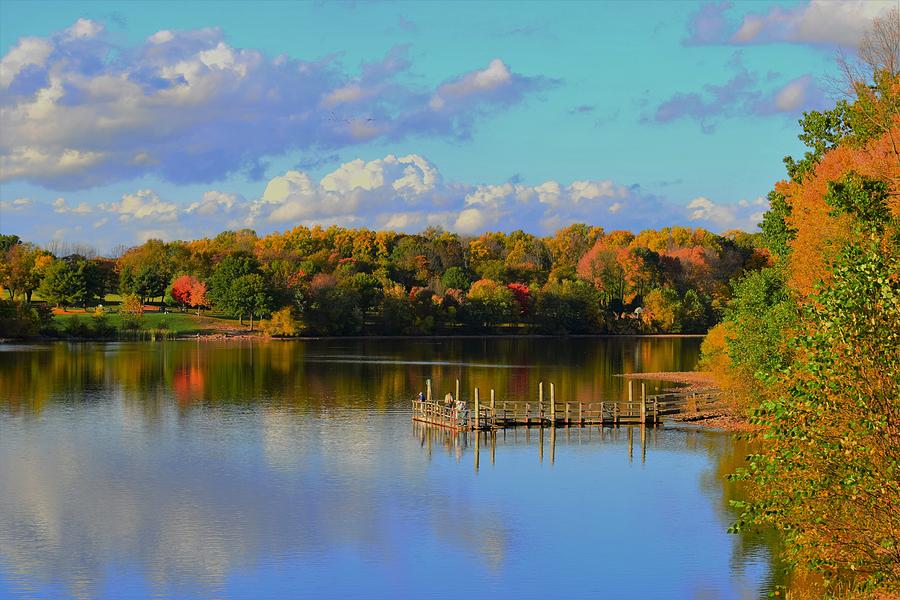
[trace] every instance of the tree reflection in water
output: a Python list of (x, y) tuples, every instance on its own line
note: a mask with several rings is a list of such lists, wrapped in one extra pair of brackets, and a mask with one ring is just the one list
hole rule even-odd
[[(720, 434), (635, 428), (503, 431), (479, 436), (430, 431), (410, 424), (409, 402), (430, 377), (442, 395), (459, 378), (464, 392), (477, 385), (503, 396), (533, 394), (539, 381), (555, 381), (559, 398), (588, 399), (619, 394), (623, 384), (617, 372), (690, 369), (697, 359), (697, 339), (577, 339), (567, 340), (339, 340), (259, 343), (57, 344), (0, 350), (0, 592), (42, 597), (242, 596), (241, 590), (254, 589), (257, 597), (285, 597), (300, 588), (311, 594), (384, 596), (433, 589), (436, 573), (461, 572), (467, 576), (443, 580), (438, 596), (504, 592), (520, 595), (647, 597), (661, 595), (757, 596), (768, 589), (771, 540), (730, 537), (724, 532), (732, 516), (726, 501), (739, 492), (721, 477), (745, 451)], [(636, 579), (635, 556), (657, 566)]]

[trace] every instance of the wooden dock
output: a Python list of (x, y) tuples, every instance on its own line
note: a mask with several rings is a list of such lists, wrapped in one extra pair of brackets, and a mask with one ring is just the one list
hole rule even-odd
[(493, 389), (487, 398), (482, 398), (478, 387), (474, 388), (473, 402), (458, 407), (455, 401), (459, 396), (459, 383), (457, 379), (453, 406), (432, 398), (431, 379), (426, 382), (424, 401), (414, 400), (412, 404), (412, 419), (416, 421), (457, 430), (487, 430), (517, 427), (566, 427), (607, 426), (625, 424), (658, 424), (668, 417), (688, 417), (719, 410), (723, 407), (719, 393), (670, 393), (647, 395), (645, 382), (639, 383), (639, 395), (635, 393), (636, 382), (629, 379), (626, 398), (591, 401), (557, 401), (555, 384), (549, 383), (549, 394), (545, 395), (544, 382), (540, 383), (534, 400), (510, 399), (497, 399)]

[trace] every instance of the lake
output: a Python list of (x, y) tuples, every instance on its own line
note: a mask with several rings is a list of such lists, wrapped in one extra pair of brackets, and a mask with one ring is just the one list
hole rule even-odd
[(277, 598), (300, 597), (381, 598), (761, 598), (777, 583), (769, 540), (727, 534), (734, 515), (727, 502), (740, 493), (725, 477), (747, 451), (728, 434), (678, 427), (570, 428), (550, 434), (537, 428), (503, 431), (476, 439), (474, 434), (454, 434), (410, 422), (410, 402), (430, 377), (440, 398), (460, 379), (465, 398), (474, 386), (496, 390), (497, 398), (536, 397), (538, 381), (554, 382), (558, 401), (620, 397), (625, 387), (618, 373), (691, 370), (699, 357), (699, 338), (477, 338), (469, 339), (405, 339), (52, 344), (0, 346), (0, 598)]

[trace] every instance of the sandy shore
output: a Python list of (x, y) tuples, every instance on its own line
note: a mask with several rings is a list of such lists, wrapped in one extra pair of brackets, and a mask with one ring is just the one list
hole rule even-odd
[(713, 378), (708, 372), (658, 372), (625, 374), (620, 376), (626, 379), (637, 379), (672, 382), (679, 385), (670, 388), (681, 392), (715, 391), (717, 387)]
[[(715, 382), (710, 373), (694, 371), (690, 372), (664, 372), (636, 373), (620, 375), (626, 379), (639, 379), (669, 382), (676, 384), (667, 391), (690, 392), (709, 392), (718, 390)], [(750, 432), (756, 428), (743, 416), (735, 414), (730, 411), (724, 410), (700, 414), (676, 422), (693, 424), (707, 428), (718, 429), (735, 432)]]

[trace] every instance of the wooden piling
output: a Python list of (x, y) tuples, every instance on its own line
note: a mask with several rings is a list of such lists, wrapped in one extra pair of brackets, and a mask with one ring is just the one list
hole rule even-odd
[(432, 400), (432, 385), (430, 377), (429, 379), (426, 379), (426, 401), (430, 403)]
[(495, 390), (492, 388), (490, 391), (490, 401), (491, 425), (494, 425), (496, 422), (495, 399)]
[(459, 379), (455, 379), (455, 394), (454, 399), (457, 401), (461, 399), (460, 396), (460, 383)]
[[(476, 430), (480, 429), (480, 418), (479, 413), (480, 405), (479, 392), (479, 388), (475, 386), (474, 393), (474, 425)], [(476, 433), (477, 436), (477, 430)]]
[(556, 420), (555, 392), (554, 384), (551, 383), (550, 388), (550, 416), (551, 424), (555, 426)]

